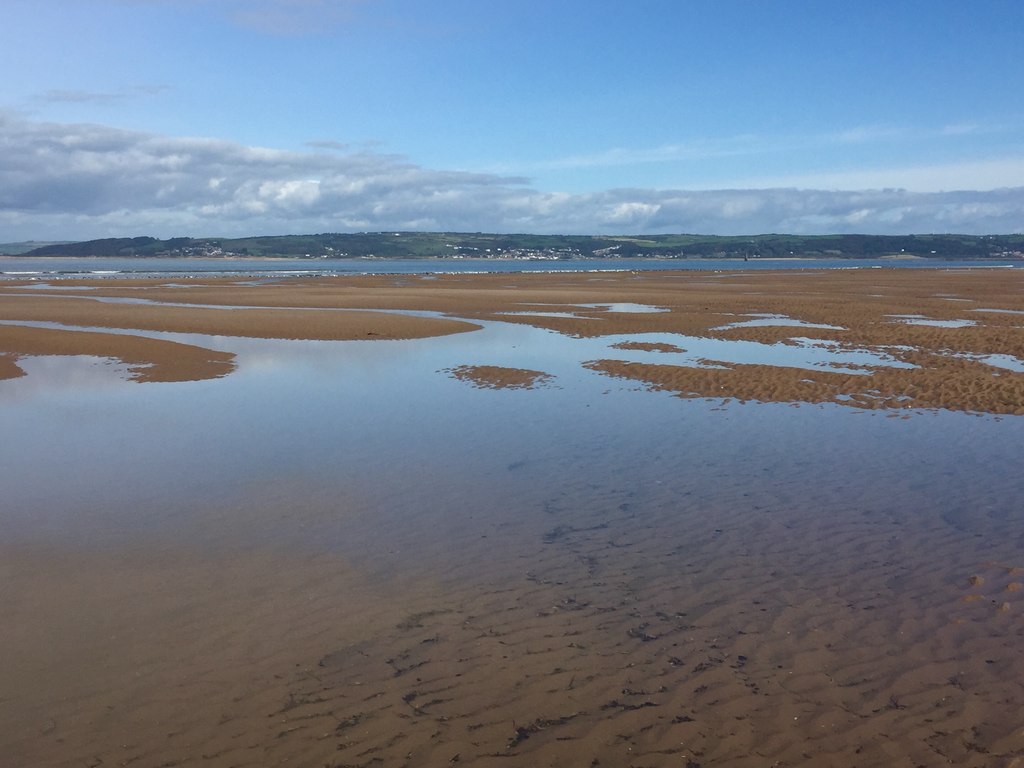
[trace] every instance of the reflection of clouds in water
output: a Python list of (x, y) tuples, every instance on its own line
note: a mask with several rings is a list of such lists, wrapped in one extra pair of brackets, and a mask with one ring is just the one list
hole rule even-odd
[(840, 326), (808, 322), (783, 315), (763, 313), (752, 313), (745, 315), (754, 319), (738, 321), (711, 328), (711, 330), (721, 330), (758, 327), (797, 327), (830, 330), (847, 330)]
[(972, 326), (976, 324), (975, 320), (957, 319), (936, 319), (914, 314), (898, 314), (886, 316), (902, 324), (910, 325), (934, 327), (947, 328), (959, 328)]
[[(38, 282), (29, 284), (4, 286), (4, 288), (12, 291), (58, 289), (62, 291), (92, 291), (97, 289), (97, 286), (66, 285), (56, 285), (46, 282)], [(17, 295), (16, 293), (10, 295)]]
[[(721, 431), (726, 420), (699, 402), (683, 404), (666, 393), (647, 392), (628, 381), (615, 381), (583, 367), (585, 361), (606, 358), (646, 363), (700, 366), (708, 362), (758, 362), (817, 370), (837, 364), (894, 365), (898, 362), (869, 351), (851, 351), (806, 338), (787, 345), (691, 337), (667, 333), (578, 338), (523, 324), (487, 321), (482, 330), (440, 337), (400, 341), (284, 341), (190, 334), (126, 332), (236, 353), (239, 369), (224, 378), (201, 382), (162, 384), (125, 382), (128, 365), (81, 357), (22, 358), (30, 375), (0, 383), (0, 434), (17, 435), (17, 443), (0, 444), (0, 458), (10, 499), (28, 499), (33, 509), (45, 509), (58, 526), (74, 530), (89, 524), (79, 510), (103, 504), (111, 510), (98, 527), (137, 529), (164, 524), (162, 495), (184, 517), (201, 513), (203, 498), (225, 498), (281, 476), (322, 490), (326, 496), (356, 489), (369, 495), (367, 503), (419, 512), (423, 504), (422, 474), (433, 476), (437, 494), (456, 508), (466, 491), (464, 473), (492, 473), (483, 486), (506, 476), (508, 465), (525, 457), (564, 464), (568, 471), (578, 471), (577, 457), (606, 445), (630, 445), (636, 456), (649, 456), (651, 434), (685, 417), (696, 435)], [(556, 376), (559, 388), (498, 392), (467, 387), (442, 371), (464, 365), (524, 368)], [(752, 419), (765, 419), (775, 437), (793, 418), (779, 409), (760, 406), (743, 410), (745, 451), (752, 450), (747, 430)], [(674, 344), (686, 352), (651, 352), (611, 348), (624, 341)], [(799, 432), (801, 442), (834, 413), (826, 408)], [(54, 466), (75, 470), (56, 483), (46, 479)], [(666, 434), (665, 455), (672, 455), (679, 436)], [(33, 526), (27, 501), (22, 507), (26, 528)], [(408, 477), (410, 466), (422, 483), (417, 489)]]
[(429, 358), (444, 359), (450, 347), (443, 342), (450, 337), (404, 340), (288, 341), (259, 339), (218, 339), (208, 342), (219, 344), (218, 348), (238, 354), (238, 375), (264, 375), (280, 372), (299, 373), (298, 369), (311, 372), (353, 376), (383, 372), (392, 369), (404, 369), (411, 372), (419, 361)]
[(970, 309), (969, 311), (985, 313), (1005, 314), (1024, 315), (1024, 310), (999, 309), (997, 308), (977, 308), (975, 309)]
[(18, 378), (0, 381), (0, 402), (23, 402), (59, 394), (71, 394), (78, 395), (85, 391), (112, 390), (125, 386), (131, 374), (128, 365), (115, 359), (81, 355), (26, 355), (17, 357), (16, 364), (27, 374)]
[(579, 307), (596, 309), (614, 313), (624, 313), (645, 314), (669, 312), (667, 308), (657, 306), (627, 302), (613, 302), (611, 303), (603, 303), (581, 304), (573, 305)]
[[(597, 310), (598, 312), (643, 314), (662, 313), (671, 311), (667, 308), (653, 305), (629, 302), (582, 303), (549, 303), (527, 302), (521, 305), (527, 306), (542, 307), (546, 306), (570, 308), (575, 308), (579, 310)], [(575, 317), (577, 313), (567, 312), (523, 311), (507, 311), (498, 314), (545, 316), (560, 317)], [(592, 317), (594, 312), (587, 311), (582, 313)]]
[(501, 315), (540, 317), (571, 318), (579, 317), (574, 313), (569, 312), (547, 311), (524, 311), (503, 311), (495, 313)]
[(1024, 373), (1024, 360), (1008, 354), (999, 354), (975, 355), (964, 353), (955, 356), (967, 359), (972, 360), (1014, 372), (1020, 373)]

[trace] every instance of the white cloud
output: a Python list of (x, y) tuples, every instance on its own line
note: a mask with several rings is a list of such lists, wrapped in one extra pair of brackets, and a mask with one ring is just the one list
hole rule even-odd
[[(699, 233), (818, 232), (1012, 232), (1024, 230), (1024, 187), (980, 191), (924, 192), (884, 187), (876, 181), (900, 181), (869, 173), (808, 177), (819, 184), (778, 184), (765, 188), (702, 190), (613, 189), (584, 195), (535, 190), (523, 179), (492, 174), (428, 169), (399, 156), (365, 151), (285, 151), (211, 139), (162, 136), (102, 126), (36, 122), (0, 113), (0, 240), (69, 239), (147, 234), (162, 236), (416, 229), (477, 231), (591, 233), (695, 232)], [(902, 181), (963, 174), (963, 178), (1024, 179), (1024, 160), (902, 171)]]

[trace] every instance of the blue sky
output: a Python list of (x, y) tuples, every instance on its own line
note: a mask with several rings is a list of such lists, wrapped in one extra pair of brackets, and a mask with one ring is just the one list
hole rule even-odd
[(4, 0), (0, 16), (0, 241), (154, 234), (160, 236), (408, 229), (546, 232), (1016, 232), (1024, 229), (1024, 2), (873, 2), (604, 1), (334, 0)]

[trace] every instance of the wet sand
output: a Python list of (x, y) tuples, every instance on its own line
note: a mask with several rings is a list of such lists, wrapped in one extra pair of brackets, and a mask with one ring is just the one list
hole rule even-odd
[[(94, 281), (96, 295), (283, 310), (194, 310), (133, 305), (108, 318), (79, 298), (0, 299), (0, 313), (9, 320), (203, 332), (276, 328), (277, 338), (354, 338), (387, 330), (392, 315), (377, 313), (351, 321), (335, 308), (428, 310), (453, 318), (409, 318), (421, 334), (467, 331), (477, 319), (524, 323), (585, 337), (608, 333), (632, 335), (632, 349), (673, 355), (664, 342), (644, 341), (647, 332), (778, 342), (796, 335), (889, 351), (922, 367), (851, 374), (762, 365), (711, 368), (596, 360), (589, 366), (602, 374), (708, 401), (723, 419), (684, 442), (698, 422), (692, 410), (644, 435), (602, 427), (574, 449), (561, 449), (541, 424), (534, 449), (488, 476), (428, 462), (392, 469), (354, 466), (352, 477), (366, 476), (365, 499), (348, 482), (321, 489), (300, 472), (278, 474), (208, 500), (199, 521), (180, 515), (172, 534), (75, 540), (11, 529), (0, 544), (0, 657), (0, 753), (14, 766), (92, 765), (529, 766), (1020, 766), (1024, 760), (1024, 656), (1024, 535), (1019, 520), (1020, 481), (1004, 470), (987, 477), (986, 426), (1010, 429), (1017, 420), (915, 412), (909, 422), (844, 411), (843, 420), (873, 419), (880, 459), (830, 438), (818, 405), (793, 410), (775, 403), (838, 403), (910, 416), (906, 406), (1000, 414), (1020, 413), (1022, 375), (950, 354), (1024, 356), (1024, 316), (971, 309), (1024, 310), (1019, 270), (909, 273), (872, 270), (863, 273), (487, 276), (334, 279), (251, 286), (211, 280), (171, 288), (154, 281)], [(0, 325), (0, 375), (39, 355), (84, 354), (123, 360), (146, 387), (159, 375), (192, 379), (236, 376), (232, 354), (140, 335)], [(479, 398), (543, 398), (545, 371), (476, 364), (468, 351), (460, 393)], [(938, 418), (958, 420), (934, 452), (959, 451), (950, 459), (885, 454), (885, 438)], [(845, 331), (791, 327), (720, 328), (755, 312), (844, 327)], [(892, 313), (977, 321), (967, 328), (912, 326), (892, 321)], [(785, 419), (758, 421), (757, 408), (796, 414), (804, 427), (790, 435), (779, 430)], [(668, 309), (644, 314), (581, 305), (630, 302)], [(477, 437), (496, 457), (506, 456), (498, 434)], [(30, 502), (7, 495), (4, 502), (45, 518)], [(574, 313), (572, 317), (496, 314), (528, 310)], [(65, 482), (75, 468), (53, 467), (53, 482)], [(300, 547), (286, 539), (304, 528), (312, 532)], [(222, 316), (247, 312), (250, 323)]]
[[(1020, 717), (1024, 596), (1015, 588), (1024, 560), (980, 560), (942, 520), (910, 522), (879, 506), (876, 494), (840, 505), (822, 495), (787, 503), (784, 491), (768, 490), (751, 505), (736, 488), (718, 499), (687, 499), (651, 516), (650, 495), (568, 481), (557, 493), (548, 488), (543, 513), (518, 516), (495, 529), (470, 524), (437, 550), (426, 521), (395, 537), (401, 556), (368, 546), (375, 567), (391, 574), (383, 581), (337, 555), (294, 558), (256, 552), (130, 549), (117, 554), (28, 549), (3, 558), (6, 664), (0, 719), (5, 754), (18, 766), (73, 766), (85, 764), (317, 765), (650, 766), (913, 766), (917, 765), (1012, 766), (1024, 749)], [(801, 508), (827, 502), (831, 514), (811, 524)], [(402, 546), (404, 536), (427, 545), (430, 556)], [(992, 555), (1020, 554), (1013, 542)]]
[(464, 365), (445, 371), (455, 378), (481, 388), (502, 389), (531, 389), (552, 382), (552, 377), (548, 374), (534, 370), (496, 366), (478, 366)]
[[(420, 338), (472, 330), (477, 326), (443, 319), (413, 317), (406, 315), (363, 311), (337, 312), (316, 311), (317, 304), (297, 300), (293, 305), (272, 309), (219, 309), (196, 306), (163, 306), (159, 304), (101, 303), (88, 296), (66, 296), (56, 301), (49, 297), (30, 294), (26, 296), (3, 296), (0, 305), (0, 320), (54, 320), (71, 325), (93, 325), (102, 327), (265, 338), (297, 339), (347, 340), (375, 337), (386, 339)], [(128, 297), (148, 299), (143, 292)], [(94, 295), (103, 296), (98, 290)]]
[[(993, 365), (988, 355), (1024, 362), (1024, 270), (873, 270), (739, 273), (659, 273), (460, 275), (299, 279), (251, 284), (222, 279), (168, 284), (163, 281), (69, 281), (41, 291), (22, 290), (23, 296), (0, 296), (0, 319), (11, 321), (51, 321), (82, 326), (301, 339), (361, 339), (413, 338), (472, 331), (476, 319), (523, 323), (581, 337), (617, 334), (635, 335), (631, 348), (646, 344), (643, 334), (665, 333), (772, 344), (817, 343), (843, 349), (878, 350), (914, 368), (858, 370), (849, 376), (826, 371), (803, 377), (797, 368), (754, 366), (709, 360), (709, 367), (624, 364), (613, 359), (594, 360), (591, 369), (693, 397), (715, 397), (772, 402), (839, 402), (862, 408), (938, 408), (1007, 414), (1024, 414), (1024, 374)], [(101, 303), (89, 297), (239, 307), (232, 309)], [(743, 320), (770, 314), (804, 324), (743, 326)], [(608, 306), (624, 302), (665, 310), (657, 312), (610, 312)], [(970, 322), (967, 328), (909, 324), (906, 316), (917, 316), (928, 322)], [(417, 317), (364, 310), (413, 310), (440, 313), (448, 317)], [(6, 329), (0, 325), (0, 353), (14, 351), (1, 343)], [(17, 283), (3, 293), (18, 293)], [(85, 298), (81, 287), (93, 288)]]

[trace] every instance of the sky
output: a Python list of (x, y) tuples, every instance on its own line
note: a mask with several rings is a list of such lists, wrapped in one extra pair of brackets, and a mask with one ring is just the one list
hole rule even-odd
[(843, 4), (817, 0), (267, 0), (2, 0), (0, 21), (0, 242), (131, 236), (221, 236), (403, 230), (586, 234), (702, 233), (1015, 233), (1024, 231), (1024, 6), (1020, 0), (867, 0)]

